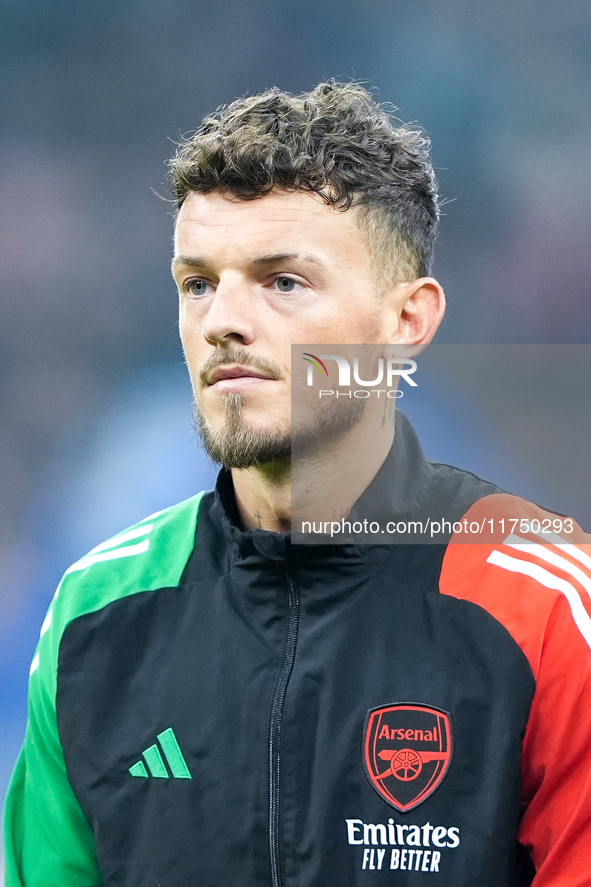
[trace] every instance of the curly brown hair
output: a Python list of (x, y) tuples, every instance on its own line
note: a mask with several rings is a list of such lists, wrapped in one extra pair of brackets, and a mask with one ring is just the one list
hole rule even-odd
[(338, 211), (356, 207), (358, 222), (375, 260), (377, 278), (385, 284), (430, 275), (440, 209), (435, 176), (429, 155), (430, 142), (424, 133), (399, 122), (359, 84), (331, 81), (317, 85), (311, 92), (295, 95), (273, 88), (259, 95), (239, 99), (206, 117), (198, 131), (180, 144), (169, 165), (172, 190), (178, 209), (190, 191), (229, 193), (241, 199), (256, 199), (276, 188), (317, 193)]

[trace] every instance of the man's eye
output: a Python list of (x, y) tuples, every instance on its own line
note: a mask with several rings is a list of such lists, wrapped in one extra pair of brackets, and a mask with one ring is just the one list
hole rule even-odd
[(208, 283), (201, 279), (195, 279), (188, 282), (186, 289), (189, 294), (195, 296), (203, 296), (207, 293), (208, 289)]
[(296, 290), (300, 285), (297, 281), (290, 277), (286, 276), (280, 276), (276, 278), (275, 282), (278, 290), (283, 293), (290, 293)]

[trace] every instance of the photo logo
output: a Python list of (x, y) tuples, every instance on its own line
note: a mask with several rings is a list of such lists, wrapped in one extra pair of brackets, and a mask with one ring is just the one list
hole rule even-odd
[(320, 373), (322, 375), (328, 376), (328, 371), (325, 365), (320, 358), (310, 353), (304, 352), (304, 356), (303, 359), (307, 361), (311, 366), (308, 371), (308, 385), (312, 384), (310, 378), (312, 374), (311, 369), (312, 366), (316, 368)]
[[(306, 385), (311, 388), (314, 384), (315, 375), (314, 368), (324, 380), (329, 377), (329, 371), (324, 361), (335, 361), (338, 371), (338, 389), (350, 389), (346, 392), (324, 389), (319, 389), (318, 398), (334, 396), (353, 396), (360, 399), (367, 398), (373, 394), (378, 397), (382, 395), (395, 399), (403, 396), (403, 392), (398, 386), (399, 381), (405, 381), (410, 387), (417, 387), (417, 383), (412, 377), (417, 368), (417, 362), (409, 358), (393, 357), (378, 357), (377, 366), (372, 374), (376, 377), (370, 379), (362, 378), (369, 371), (360, 369), (360, 361), (358, 356), (351, 361), (343, 356), (335, 354), (323, 354), (318, 356), (304, 351), (302, 358), (308, 363)], [(358, 389), (352, 390), (356, 385), (362, 386)]]
[(449, 714), (439, 709), (425, 705), (408, 703), (379, 707), (368, 711), (364, 734), (364, 765), (367, 777), (378, 794), (392, 806), (401, 812), (407, 812), (422, 803), (439, 787), (448, 771), (452, 756), (452, 734)]

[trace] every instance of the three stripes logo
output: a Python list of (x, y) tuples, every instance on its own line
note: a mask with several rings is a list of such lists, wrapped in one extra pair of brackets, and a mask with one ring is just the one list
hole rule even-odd
[(191, 779), (192, 777), (175, 735), (172, 727), (157, 735), (157, 742), (142, 752), (143, 758), (128, 769), (131, 776), (147, 778), (151, 775), (151, 777), (169, 779), (167, 778)]
[(79, 572), (95, 564), (112, 560), (131, 557), (142, 554), (148, 551), (150, 543), (149, 537), (154, 525), (153, 523), (143, 523), (142, 525), (118, 535), (95, 547), (85, 556), (71, 566), (65, 573)]

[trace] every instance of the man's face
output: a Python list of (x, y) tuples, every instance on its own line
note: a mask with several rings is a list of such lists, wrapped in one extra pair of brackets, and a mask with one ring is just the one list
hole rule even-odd
[[(393, 315), (385, 309), (375, 286), (372, 257), (355, 220), (355, 210), (338, 212), (315, 194), (277, 190), (255, 200), (240, 200), (217, 193), (189, 193), (181, 209), (176, 223), (173, 271), (180, 295), (180, 332), (194, 391), (200, 429), (210, 455), (231, 467), (241, 468), (288, 457), (291, 434), (291, 343), (373, 344), (392, 340)], [(344, 410), (341, 420), (337, 415), (335, 428), (344, 430), (355, 422)], [(324, 423), (328, 417), (318, 416), (314, 421)]]

